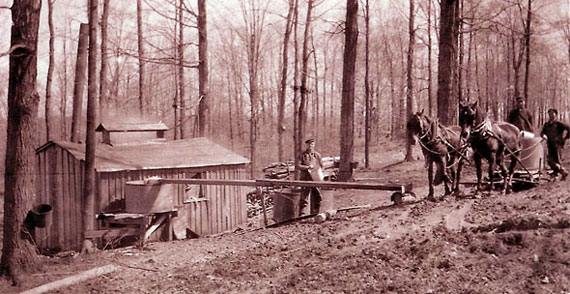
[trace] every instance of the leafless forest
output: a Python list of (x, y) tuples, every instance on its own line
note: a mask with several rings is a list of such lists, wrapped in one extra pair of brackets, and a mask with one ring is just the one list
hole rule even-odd
[[(259, 176), (264, 165), (295, 158), (307, 137), (316, 138), (320, 152), (341, 156), (341, 179), (349, 179), (354, 147), (366, 149), (362, 166), (368, 167), (370, 147), (385, 141), (405, 138), (406, 120), (414, 112), (422, 110), (446, 124), (456, 124), (458, 101), (478, 101), (494, 119), (503, 121), (518, 95), (524, 97), (539, 126), (545, 121), (546, 108), (557, 108), (563, 120), (568, 120), (570, 83), (570, 1), (566, 0), (163, 0), (120, 1), (116, 0), (5, 0), (0, 2), (0, 20), (3, 34), (0, 38), (0, 130), (10, 137), (10, 130), (33, 131), (25, 140), (12, 144), (3, 139), (0, 146), (2, 183), (5, 163), (14, 163), (19, 153), (29, 154), (49, 140), (85, 142), (89, 151), (95, 137), (95, 127), (101, 123), (164, 122), (168, 127), (167, 137), (173, 140), (205, 136), (251, 159), (251, 178)], [(26, 206), (16, 200), (16, 214), (4, 223), (20, 223), (25, 216)], [(2, 255), (2, 268), (10, 270), (13, 261)], [(29, 201), (33, 192), (29, 186), (20, 200)], [(33, 184), (23, 180), (13, 184), (15, 188)], [(92, 169), (87, 158), (87, 182)], [(25, 174), (30, 171), (23, 168), (15, 170)], [(25, 264), (25, 257), (15, 262)]]

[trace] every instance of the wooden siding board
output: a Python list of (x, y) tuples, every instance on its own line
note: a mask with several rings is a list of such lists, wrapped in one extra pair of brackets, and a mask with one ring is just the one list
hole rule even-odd
[(63, 212), (64, 214), (64, 249), (70, 248), (71, 244), (71, 237), (72, 233), (71, 226), (71, 202), (69, 196), (69, 174), (68, 159), (67, 152), (63, 151), (61, 156), (62, 168), (62, 191), (64, 206), (65, 208)]
[[(38, 246), (46, 248), (53, 248), (62, 243), (63, 249), (80, 249), (82, 228), (82, 203), (84, 162), (79, 160), (66, 150), (55, 145), (37, 154), (40, 180), (36, 183), (41, 203), (54, 203), (60, 209), (56, 209), (51, 229), (37, 231), (38, 237), (45, 240), (38, 240)], [(184, 204), (184, 186), (180, 185), (175, 196), (178, 203), (188, 208), (187, 227), (202, 237), (233, 229), (247, 219), (244, 187), (216, 186), (204, 186), (206, 201), (188, 204)], [(124, 199), (124, 182), (143, 179), (150, 176), (156, 176), (176, 178), (184, 178), (203, 171), (205, 178), (222, 179), (241, 179), (245, 175), (243, 166), (221, 166), (214, 167), (185, 168), (171, 169), (123, 171), (106, 173), (97, 172), (96, 199), (96, 204), (92, 209), (96, 215), (111, 202), (120, 199)], [(64, 238), (63, 245), (60, 238)], [(50, 166), (55, 169), (50, 171)], [(97, 225), (94, 218), (93, 223)]]

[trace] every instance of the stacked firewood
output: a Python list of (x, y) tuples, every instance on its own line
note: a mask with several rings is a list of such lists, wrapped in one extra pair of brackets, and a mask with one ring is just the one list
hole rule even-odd
[[(274, 179), (287, 179), (292, 180), (294, 176), (295, 168), (293, 161), (287, 161), (285, 162), (273, 163), (265, 167), (263, 171), (265, 174), (265, 178)], [(336, 181), (340, 159), (340, 157), (322, 157), (323, 165), (323, 171), (325, 176), (325, 180), (330, 181)]]
[[(287, 161), (285, 162), (273, 163), (263, 168), (265, 178), (272, 179), (294, 180), (295, 167), (293, 161)], [(336, 181), (337, 179), (340, 157), (322, 157), (325, 181)], [(257, 195), (255, 189), (247, 194), (248, 216), (249, 217), (260, 215), (262, 211), (261, 199)], [(271, 211), (273, 207), (273, 197), (274, 190), (271, 188), (264, 188), (263, 191), (265, 202), (266, 211)]]

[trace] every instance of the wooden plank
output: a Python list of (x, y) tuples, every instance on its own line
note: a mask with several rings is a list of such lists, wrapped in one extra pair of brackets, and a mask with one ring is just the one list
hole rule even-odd
[(62, 191), (64, 206), (64, 246), (63, 250), (69, 250), (71, 245), (71, 206), (72, 204), (69, 198), (69, 171), (67, 151), (63, 151), (61, 155), (62, 169), (62, 174), (61, 172), (62, 180)]
[(147, 240), (152, 234), (157, 229), (162, 225), (167, 218), (168, 214), (161, 214), (158, 218), (153, 221), (151, 225), (145, 232), (144, 236), (144, 240)]
[(85, 271), (73, 276), (72, 276), (43, 285), (21, 292), (21, 294), (39, 294), (54, 290), (75, 284), (80, 282), (86, 280), (105, 274), (112, 272), (118, 269), (119, 267), (115, 265), (107, 265), (104, 266)]
[(140, 228), (115, 228), (113, 229), (107, 229), (88, 231), (86, 234), (86, 238), (90, 238), (90, 239), (94, 238), (111, 237), (134, 236), (138, 236), (140, 232)]
[(248, 180), (236, 180), (214, 179), (158, 179), (157, 181), (163, 183), (186, 184), (215, 185), (246, 186), (256, 187), (254, 186), (270, 187), (289, 186), (298, 187), (315, 187), (335, 189), (350, 189), (373, 190), (381, 190), (394, 191), (411, 192), (413, 188), (413, 184), (393, 185), (374, 184), (347, 182), (329, 182), (323, 181), (319, 182), (311, 181), (287, 180), (268, 179)]
[[(37, 187), (36, 188), (38, 191), (39, 199), (42, 203), (46, 203), (47, 191), (45, 185), (45, 180), (47, 175), (46, 168), (45, 159), (46, 161), (46, 156), (45, 152), (38, 153), (38, 159), (37, 164), (38, 168), (38, 172), (40, 176), (40, 180), (36, 183)], [(40, 248), (45, 248), (47, 244), (45, 240), (49, 229), (47, 230), (36, 230), (36, 242)]]

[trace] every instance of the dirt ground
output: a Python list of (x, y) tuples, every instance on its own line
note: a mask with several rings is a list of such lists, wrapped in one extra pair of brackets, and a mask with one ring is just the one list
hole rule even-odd
[[(335, 190), (335, 204), (337, 208), (370, 204), (371, 208), (339, 212), (323, 223), (316, 223), (310, 218), (267, 229), (253, 230), (255, 224), (238, 231), (214, 237), (148, 244), (143, 251), (132, 247), (101, 251), (89, 255), (43, 258), (45, 263), (27, 277), (20, 288), (11, 287), (6, 280), (0, 281), (0, 293), (14, 293), (69, 276), (82, 271), (106, 265), (116, 265), (116, 271), (49, 293), (558, 293), (570, 293), (570, 181), (542, 181), (538, 187), (517, 192), (504, 196), (497, 192), (479, 199), (472, 197), (472, 187), (464, 187), (465, 198), (443, 197), (443, 186), (436, 187), (437, 203), (426, 201), (426, 175), (423, 160), (402, 164), (403, 155), (401, 146), (387, 143), (373, 148), (372, 169), (358, 169), (354, 178), (371, 183), (414, 183), (415, 197), (406, 197), (402, 206), (391, 205), (389, 192), (350, 190)], [(464, 178), (474, 179), (472, 167), (468, 167)]]

